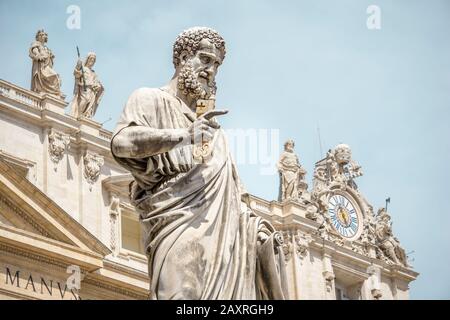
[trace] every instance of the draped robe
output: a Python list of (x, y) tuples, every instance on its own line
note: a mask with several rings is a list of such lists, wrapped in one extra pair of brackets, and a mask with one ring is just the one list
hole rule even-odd
[(31, 90), (35, 92), (42, 93), (49, 93), (57, 96), (61, 96), (60, 85), (61, 87), (61, 81), (59, 75), (54, 71), (53, 66), (53, 62), (54, 56), (50, 49), (39, 41), (34, 41), (30, 47), (29, 51), (29, 55), (33, 62), (32, 67), (31, 86)]
[[(114, 156), (119, 163), (132, 173), (135, 180), (130, 186), (131, 201), (139, 213), (145, 232), (145, 246), (148, 259), (151, 299), (283, 299), (285, 295), (284, 259), (280, 246), (282, 239), (269, 223), (256, 215), (241, 201), (241, 189), (236, 169), (230, 154), (224, 132), (220, 129), (215, 132), (212, 142), (213, 149), (212, 158), (204, 163), (194, 163), (192, 154), (193, 146), (189, 144), (182, 144), (166, 152), (141, 159)], [(142, 88), (134, 92), (127, 102), (112, 139), (125, 127), (132, 126), (160, 129), (176, 129), (187, 128), (195, 119), (195, 115), (180, 99), (161, 89)], [(257, 240), (258, 232), (267, 233), (268, 239), (262, 243)]]
[[(71, 114), (76, 117), (85, 116), (83, 117), (91, 118), (95, 115), (96, 111), (104, 92), (104, 88), (94, 70), (88, 67), (84, 64), (82, 73), (81, 69), (75, 68), (74, 73), (75, 78), (74, 91), (74, 97), (71, 106)], [(83, 90), (85, 86), (87, 90)], [(82, 80), (84, 75), (84, 81)]]
[(291, 152), (284, 151), (282, 154), (278, 163), (278, 167), (280, 174), (280, 189), (279, 201), (287, 199), (294, 199), (298, 198), (298, 187), (300, 166), (299, 165), (297, 156)]

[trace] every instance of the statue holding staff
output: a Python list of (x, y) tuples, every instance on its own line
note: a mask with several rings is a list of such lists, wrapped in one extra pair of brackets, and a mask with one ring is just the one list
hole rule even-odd
[(71, 106), (71, 114), (77, 118), (81, 116), (87, 118), (92, 118), (95, 114), (104, 92), (104, 88), (97, 76), (93, 68), (96, 61), (96, 54), (93, 52), (89, 52), (84, 62), (80, 59), (78, 59), (77, 64), (74, 70), (75, 83), (74, 88), (74, 97)]

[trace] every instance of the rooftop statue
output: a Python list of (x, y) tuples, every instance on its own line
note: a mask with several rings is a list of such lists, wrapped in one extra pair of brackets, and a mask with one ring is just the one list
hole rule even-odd
[(78, 119), (80, 117), (91, 118), (95, 115), (96, 111), (104, 92), (104, 88), (97, 76), (93, 68), (96, 61), (96, 54), (93, 52), (89, 52), (84, 62), (79, 59), (74, 70), (75, 83), (74, 88), (74, 97), (71, 106), (71, 114)]
[[(245, 192), (241, 186), (238, 174), (230, 153), (226, 137), (215, 118), (228, 112), (214, 109), (213, 102), (216, 90), (215, 76), (225, 57), (225, 40), (214, 30), (203, 27), (195, 27), (184, 31), (177, 38), (173, 47), (174, 75), (166, 86), (159, 88), (142, 88), (135, 91), (129, 98), (113, 135), (111, 147), (115, 160), (132, 173), (135, 180), (131, 186), (131, 200), (139, 213), (146, 232), (145, 244), (150, 280), (151, 299), (284, 299), (283, 264), (277, 263), (284, 260), (282, 249), (283, 238), (268, 221), (256, 216), (245, 202)], [(209, 154), (200, 152), (200, 159), (194, 155), (199, 145), (203, 151), (210, 150)]]
[(305, 182), (305, 178), (306, 172), (299, 162), (298, 156), (294, 152), (294, 148), (295, 144), (293, 140), (287, 140), (284, 145), (284, 151), (281, 155), (277, 165), (280, 176), (280, 186), (279, 201), (282, 201), (290, 199), (296, 200), (300, 198), (303, 193), (307, 190), (307, 183)]
[(386, 212), (385, 208), (378, 209), (378, 214), (376, 218), (376, 226), (375, 231), (376, 235), (377, 245), (380, 249), (379, 254), (380, 258), (383, 258), (383, 255), (389, 261), (402, 266), (408, 267), (407, 257), (404, 249), (400, 245), (399, 240), (393, 235), (392, 228), (392, 223), (390, 215)]
[(339, 144), (333, 149), (328, 151), (326, 158), (318, 162), (316, 165), (314, 176), (314, 188), (321, 187), (326, 184), (329, 185), (338, 185), (347, 186), (353, 189), (357, 190), (357, 186), (354, 180), (355, 178), (363, 175), (361, 167), (352, 158), (352, 153), (350, 147), (345, 144)]
[(38, 93), (47, 93), (62, 98), (66, 97), (61, 92), (60, 88), (61, 86), (61, 81), (59, 75), (53, 68), (53, 62), (55, 57), (50, 49), (46, 45), (48, 38), (47, 34), (44, 30), (40, 30), (36, 33), (35, 40), (31, 45), (29, 51), (29, 55), (33, 62), (32, 67), (31, 86), (31, 90)]

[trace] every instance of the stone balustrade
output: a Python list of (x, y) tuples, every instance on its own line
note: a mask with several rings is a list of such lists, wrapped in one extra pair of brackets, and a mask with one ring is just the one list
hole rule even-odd
[(21, 88), (10, 83), (6, 81), (0, 79), (0, 95), (13, 100), (16, 100), (26, 105), (36, 109), (40, 110), (42, 109), (44, 97), (31, 91)]

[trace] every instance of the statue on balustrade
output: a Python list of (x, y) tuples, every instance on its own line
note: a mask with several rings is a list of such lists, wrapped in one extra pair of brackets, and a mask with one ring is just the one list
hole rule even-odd
[(399, 240), (393, 235), (392, 228), (392, 223), (390, 215), (386, 212), (385, 208), (380, 208), (377, 215), (376, 220), (376, 227), (375, 231), (377, 240), (377, 245), (381, 252), (379, 252), (381, 255), (387, 257), (391, 261), (396, 264), (408, 267), (407, 257), (404, 249), (400, 245)]
[(281, 155), (277, 165), (280, 176), (280, 184), (279, 201), (282, 201), (290, 199), (294, 200), (298, 200), (307, 189), (308, 186), (305, 180), (306, 170), (300, 165), (298, 157), (294, 152), (295, 144), (293, 140), (287, 140), (284, 145), (284, 151)]
[(54, 59), (55, 57), (51, 50), (46, 45), (48, 38), (47, 33), (43, 30), (39, 30), (36, 34), (34, 41), (29, 49), (29, 55), (32, 60), (31, 90), (38, 93), (47, 93), (63, 99), (66, 97), (60, 91), (61, 84), (61, 80), (59, 75), (53, 68)]
[(104, 88), (93, 68), (96, 61), (96, 54), (93, 52), (89, 52), (84, 62), (79, 59), (74, 70), (75, 83), (74, 88), (74, 97), (71, 106), (71, 114), (78, 119), (79, 117), (92, 118), (95, 114), (104, 92)]

